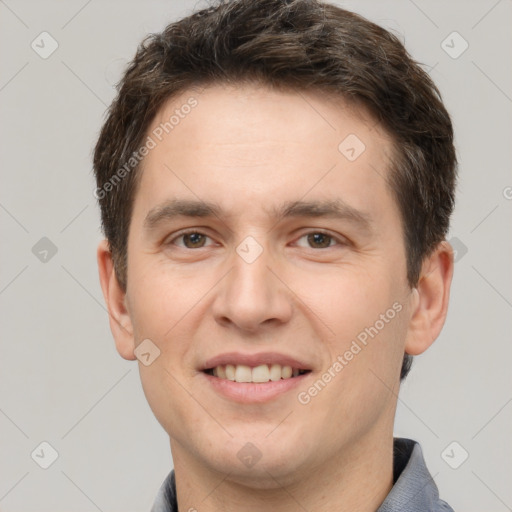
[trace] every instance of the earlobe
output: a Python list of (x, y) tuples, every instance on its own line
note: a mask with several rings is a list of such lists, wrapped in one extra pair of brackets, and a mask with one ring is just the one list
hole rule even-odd
[(454, 264), (453, 257), (453, 250), (448, 242), (443, 240), (423, 263), (419, 280), (416, 288), (412, 291), (413, 296), (411, 303), (411, 316), (405, 348), (405, 353), (412, 355), (418, 355), (424, 352), (435, 340), (439, 335), (446, 319)]
[(109, 314), (109, 321), (112, 333), (119, 353), (124, 359), (131, 360), (136, 359), (134, 352), (135, 345), (134, 340), (132, 322), (128, 311), (126, 307), (126, 294), (120, 285), (115, 272), (112, 257), (107, 240), (103, 240), (98, 244), (97, 255), (97, 259), (100, 282), (104, 298)]

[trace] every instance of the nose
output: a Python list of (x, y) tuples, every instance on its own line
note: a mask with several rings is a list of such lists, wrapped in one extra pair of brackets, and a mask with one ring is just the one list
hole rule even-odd
[(217, 295), (212, 305), (213, 313), (215, 320), (224, 327), (230, 327), (253, 334), (266, 329), (271, 326), (277, 326), (287, 323), (291, 318), (293, 309), (292, 294), (279, 276), (279, 271), (269, 255), (269, 251), (265, 249), (255, 261), (248, 262), (235, 251), (233, 251), (232, 262), (233, 266), (231, 270), (221, 282)]

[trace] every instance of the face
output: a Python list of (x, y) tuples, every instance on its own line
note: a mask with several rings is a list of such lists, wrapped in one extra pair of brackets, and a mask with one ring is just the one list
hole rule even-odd
[[(135, 199), (128, 243), (128, 283), (125, 301), (134, 338), (117, 342), (135, 347), (148, 338), (161, 352), (151, 365), (139, 364), (143, 388), (154, 414), (170, 436), (175, 464), (185, 463), (265, 485), (270, 473), (281, 481), (370, 447), (391, 434), (397, 397), (389, 389), (397, 388), (414, 296), (406, 281), (406, 256), (400, 214), (386, 180), (393, 142), (368, 114), (321, 94), (272, 91), (256, 84), (233, 87), (214, 85), (198, 93), (191, 90), (168, 102), (155, 118), (148, 134), (157, 142), (144, 159), (141, 180)], [(166, 134), (160, 127), (175, 114), (179, 119)]]

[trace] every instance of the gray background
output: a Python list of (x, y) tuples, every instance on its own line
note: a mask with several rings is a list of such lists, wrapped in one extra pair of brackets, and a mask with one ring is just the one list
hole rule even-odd
[[(2, 336), (0, 367), (0, 510), (4, 512), (37, 511), (149, 511), (158, 487), (172, 466), (167, 436), (155, 419), (143, 395), (136, 362), (123, 361), (115, 350), (97, 276), (95, 249), (101, 237), (91, 169), (91, 152), (123, 64), (130, 59), (144, 34), (161, 30), (168, 22), (191, 12), (196, 1), (42, 1), (0, 0), (0, 167), (1, 171), (0, 208), (1, 243), (0, 297)], [(460, 170), (457, 207), (450, 236), (457, 239), (458, 256), (448, 319), (442, 335), (426, 355), (418, 357), (399, 397), (395, 434), (420, 440), (430, 470), (443, 496), (457, 511), (512, 511), (512, 437), (511, 334), (512, 330), (511, 244), (512, 176), (510, 172), (511, 157), (512, 63), (512, 0), (444, 1), (374, 1), (340, 3), (397, 32), (415, 58), (426, 65), (442, 92), (455, 123)], [(30, 46), (46, 30), (60, 45), (52, 55), (43, 60)], [(50, 449), (38, 446), (46, 440), (60, 455), (46, 471), (37, 464), (51, 461)], [(57, 247), (56, 255), (41, 253), (47, 243), (32, 249), (45, 236)], [(445, 39), (456, 30), (470, 46), (456, 59), (445, 52), (459, 53), (465, 43), (457, 36)]]

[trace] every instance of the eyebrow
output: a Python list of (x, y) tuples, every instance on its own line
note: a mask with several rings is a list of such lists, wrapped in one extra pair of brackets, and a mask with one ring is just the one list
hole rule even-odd
[(157, 206), (149, 211), (144, 221), (144, 227), (149, 230), (153, 229), (165, 221), (169, 221), (179, 216), (186, 217), (197, 218), (220, 217), (222, 214), (221, 208), (216, 204), (203, 201), (187, 200), (181, 200), (176, 199), (167, 201), (162, 204)]
[[(347, 220), (356, 224), (362, 229), (369, 230), (373, 226), (369, 215), (349, 205), (340, 199), (334, 200), (302, 201), (289, 201), (278, 207), (272, 207), (269, 214), (279, 221), (287, 218), (302, 217), (318, 218), (320, 217)], [(153, 230), (161, 224), (172, 220), (178, 217), (201, 218), (207, 218), (216, 217), (220, 219), (226, 216), (219, 204), (203, 201), (174, 199), (165, 202), (155, 207), (149, 211), (144, 221), (144, 229)]]

